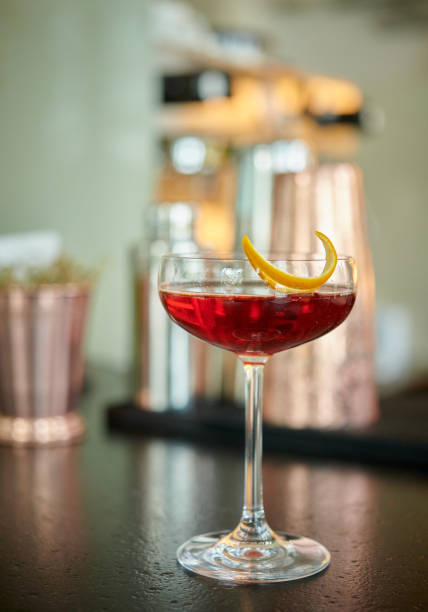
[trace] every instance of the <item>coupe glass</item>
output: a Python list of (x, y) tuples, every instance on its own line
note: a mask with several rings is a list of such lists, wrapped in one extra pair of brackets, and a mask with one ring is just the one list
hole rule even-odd
[[(182, 566), (191, 571), (208, 577), (240, 583), (280, 582), (301, 579), (323, 571), (329, 564), (330, 554), (324, 546), (309, 538), (273, 530), (266, 521), (262, 493), (262, 394), (264, 366), (273, 354), (299, 345), (319, 337), (332, 330), (345, 320), (355, 302), (356, 270), (353, 258), (339, 257), (335, 271), (327, 283), (313, 293), (285, 293), (272, 290), (258, 276), (243, 254), (210, 253), (183, 255), (169, 254), (162, 258), (159, 279), (159, 292), (161, 300), (170, 317), (190, 333), (212, 344), (235, 353), (244, 365), (246, 376), (246, 435), (243, 508), (240, 522), (232, 532), (218, 531), (192, 537), (177, 550), (177, 557)], [(324, 261), (320, 255), (278, 255), (270, 254), (266, 257), (280, 269), (297, 276), (318, 276), (323, 269)]]

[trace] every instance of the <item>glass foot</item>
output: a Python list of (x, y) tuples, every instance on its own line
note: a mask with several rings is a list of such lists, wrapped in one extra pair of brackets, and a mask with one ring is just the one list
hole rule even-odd
[(301, 536), (290, 535), (283, 532), (272, 532), (273, 537), (268, 542), (242, 542), (238, 544), (233, 536), (234, 532), (219, 531), (196, 536), (184, 543), (177, 551), (177, 559), (183, 567), (192, 572), (215, 579), (240, 583), (254, 583), (292, 581), (308, 577), (325, 570), (328, 566), (330, 561), (330, 553), (326, 548), (314, 540)]

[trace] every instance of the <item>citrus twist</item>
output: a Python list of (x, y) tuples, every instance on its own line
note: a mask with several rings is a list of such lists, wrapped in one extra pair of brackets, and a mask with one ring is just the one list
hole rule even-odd
[(302, 277), (290, 274), (280, 269), (269, 262), (255, 249), (248, 236), (244, 236), (242, 243), (244, 251), (250, 263), (262, 280), (273, 289), (277, 291), (294, 291), (303, 292), (314, 291), (323, 285), (332, 276), (337, 264), (337, 254), (334, 245), (328, 237), (319, 231), (315, 231), (316, 236), (321, 240), (325, 251), (326, 261), (322, 273), (316, 277)]

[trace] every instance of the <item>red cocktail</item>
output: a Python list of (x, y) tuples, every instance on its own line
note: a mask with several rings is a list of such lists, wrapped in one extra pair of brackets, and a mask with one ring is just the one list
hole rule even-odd
[(260, 284), (243, 284), (240, 294), (228, 294), (221, 285), (213, 286), (209, 292), (203, 292), (197, 287), (160, 289), (160, 297), (165, 308), (173, 320), (190, 333), (208, 342), (241, 355), (271, 355), (315, 339), (337, 327), (348, 315), (355, 301), (355, 293), (346, 290), (331, 292), (326, 290), (308, 294), (287, 294), (267, 295), (259, 294), (263, 289)]
[[(241, 583), (287, 581), (307, 577), (325, 569), (329, 565), (330, 555), (326, 548), (314, 540), (273, 530), (266, 521), (263, 507), (261, 457), (263, 368), (270, 356), (320, 337), (338, 326), (349, 315), (355, 300), (356, 271), (352, 258), (326, 258), (325, 262), (319, 257), (276, 259), (274, 267), (253, 251), (249, 251), (249, 260), (241, 255), (224, 257), (219, 254), (169, 255), (163, 257), (159, 278), (159, 294), (166, 311), (175, 322), (193, 335), (236, 354), (244, 364), (246, 375), (246, 449), (244, 479), (244, 504), (240, 523), (232, 532), (219, 531), (192, 537), (176, 551), (179, 562), (189, 570), (209, 577)], [(278, 282), (285, 278), (295, 285), (282, 284), (289, 289), (278, 287)], [(327, 244), (326, 255), (335, 248)]]

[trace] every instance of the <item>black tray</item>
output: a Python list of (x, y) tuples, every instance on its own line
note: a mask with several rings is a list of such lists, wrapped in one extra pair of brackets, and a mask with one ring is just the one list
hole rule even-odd
[[(309, 428), (299, 429), (278, 426), (265, 422), (263, 428), (263, 440), (264, 452), (297, 453), (301, 455), (416, 468), (428, 468), (428, 393), (420, 392), (383, 399), (380, 403), (380, 417), (377, 423), (363, 429), (323, 430)], [(157, 412), (142, 409), (131, 400), (109, 406), (107, 410), (108, 425), (111, 429), (132, 434), (139, 434), (190, 439), (219, 446), (224, 444), (243, 445), (244, 437), (244, 410), (236, 405), (211, 403), (197, 400), (189, 410)]]

